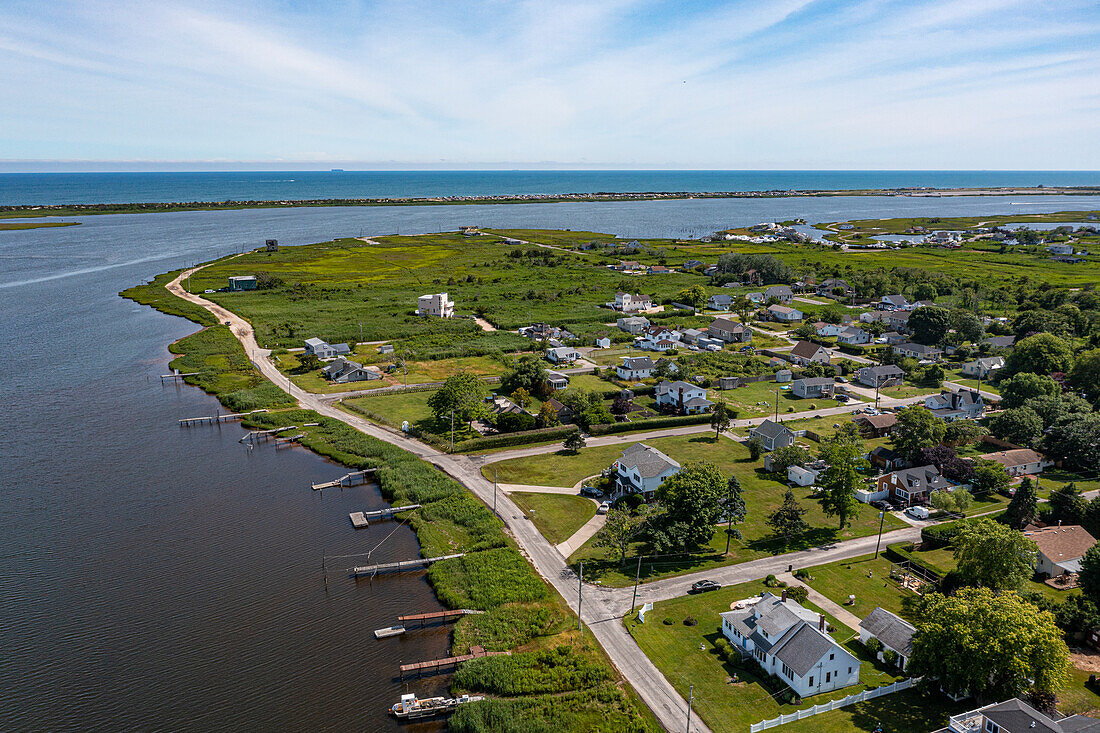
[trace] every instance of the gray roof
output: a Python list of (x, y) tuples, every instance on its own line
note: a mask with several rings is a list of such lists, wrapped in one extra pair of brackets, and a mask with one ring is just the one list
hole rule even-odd
[(686, 401), (685, 406), (691, 408), (712, 406), (714, 403), (706, 398), (696, 397)]
[(919, 491), (929, 492), (935, 489), (946, 488), (952, 486), (951, 482), (944, 478), (934, 465), (925, 466), (903, 469), (893, 472), (902, 484), (907, 487), (907, 490), (921, 492)]
[(306, 339), (304, 343), (308, 347), (316, 348), (322, 346), (327, 346), (327, 342), (319, 338), (313, 337), (315, 338)]
[(661, 381), (656, 388), (656, 392), (658, 395), (670, 392), (677, 392), (681, 389), (685, 390), (690, 390), (701, 389), (701, 387), (684, 381), (677, 381), (673, 382)]
[(627, 369), (631, 370), (652, 369), (654, 365), (651, 358), (647, 356), (640, 357), (624, 357), (623, 362), (623, 366)]
[(984, 339), (981, 343), (1000, 348), (1007, 348), (1013, 346), (1015, 342), (1015, 336), (1009, 335), (1007, 336), (995, 336)]
[(889, 376), (904, 375), (904, 371), (896, 365), (881, 365), (860, 368), (860, 372), (865, 370), (876, 376)]
[(624, 467), (636, 469), (641, 478), (650, 478), (658, 476), (671, 468), (679, 468), (680, 464), (660, 451), (643, 443), (637, 443), (624, 450), (619, 461)]
[(817, 629), (815, 625), (804, 621), (792, 629), (774, 646), (774, 656), (793, 670), (797, 676), (802, 677), (812, 669), (830, 649), (840, 648), (831, 638)]
[(942, 350), (937, 347), (914, 343), (915, 342), (906, 342), (897, 345), (897, 349), (911, 351), (919, 354), (942, 353)]
[(807, 378), (803, 378), (793, 381), (797, 383), (801, 382), (806, 386), (816, 387), (820, 387), (833, 384), (834, 380), (832, 378), (824, 377), (811, 377)]
[(711, 295), (708, 299), (708, 301), (712, 301), (716, 303), (721, 303), (730, 304), (734, 301), (731, 295), (725, 294), (717, 294)]
[(789, 295), (793, 296), (793, 292), (790, 287), (783, 285), (771, 286), (764, 291), (765, 298), (778, 297), (781, 295)]
[(915, 627), (894, 614), (880, 607), (876, 607), (860, 624), (861, 629), (865, 629), (886, 646), (906, 657), (912, 656), (912, 639), (916, 631)]
[(345, 343), (341, 343), (339, 344), (333, 344), (331, 345), (333, 349), (336, 354), (347, 354), (351, 351), (349, 346)]
[(902, 295), (898, 294), (888, 295), (882, 297), (882, 300), (889, 302), (894, 305), (898, 306), (902, 306), (908, 302), (906, 298)]
[(980, 709), (980, 711), (985, 717), (998, 725), (1003, 733), (1095, 733), (1100, 730), (1100, 720), (1079, 715), (1075, 715), (1056, 721), (1017, 698), (1009, 700)]
[(751, 429), (752, 433), (768, 438), (773, 439), (790, 430), (783, 425), (766, 419), (763, 423)]

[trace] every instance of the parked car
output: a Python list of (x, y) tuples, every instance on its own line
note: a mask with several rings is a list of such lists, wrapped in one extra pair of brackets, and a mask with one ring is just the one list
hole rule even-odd
[(702, 580), (692, 584), (688, 594), (697, 594), (711, 591), (715, 591), (721, 588), (721, 585), (711, 580)]
[(842, 376), (836, 376), (834, 379), (835, 382), (847, 384), (849, 380)]
[(607, 514), (611, 506), (611, 502), (607, 501), (603, 501), (600, 505), (597, 510), (597, 514)]
[(834, 395), (834, 399), (839, 402), (843, 403), (849, 401), (849, 395), (842, 393), (838, 393)]
[(914, 518), (920, 520), (925, 520), (929, 518), (930, 514), (927, 508), (923, 506), (912, 506), (907, 509), (905, 513)]
[(888, 510), (890, 505), (886, 501), (882, 500), (874, 500), (869, 503), (874, 508), (883, 511)]
[(580, 492), (582, 496), (590, 497), (595, 498), (602, 496), (602, 492), (598, 488), (591, 486), (583, 486)]

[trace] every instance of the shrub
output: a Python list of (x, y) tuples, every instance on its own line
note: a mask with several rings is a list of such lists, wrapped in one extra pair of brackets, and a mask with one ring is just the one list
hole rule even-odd
[(788, 589), (787, 593), (788, 597), (801, 604), (806, 602), (808, 598), (808, 589), (802, 586), (795, 586)]
[(546, 587), (518, 551), (508, 547), (468, 554), (463, 557), (434, 563), (428, 570), (428, 578), (441, 602), (451, 608), (487, 609), (509, 602), (541, 600), (547, 596)]
[(587, 654), (567, 645), (561, 645), (551, 649), (480, 658), (466, 662), (454, 674), (454, 684), (461, 689), (505, 695), (518, 695), (544, 693), (559, 693), (573, 690), (590, 688), (611, 679), (611, 670), (592, 654)]
[(778, 579), (774, 574), (770, 574), (766, 576), (764, 581), (764, 585), (770, 588), (786, 587), (787, 583)]
[(883, 649), (883, 662), (889, 667), (896, 667), (900, 656), (893, 650), (889, 649)]
[(693, 627), (697, 625), (697, 620), (691, 616), (687, 616), (683, 622), (685, 626)]
[(808, 569), (798, 569), (794, 571), (793, 576), (798, 579), (803, 580), (813, 580), (813, 577), (810, 573)]
[[(588, 432), (591, 436), (595, 436), (626, 432), (643, 429), (653, 429), (710, 423), (711, 417), (708, 413), (699, 415), (677, 416), (664, 417), (630, 422), (590, 425)], [(637, 395), (641, 390), (634, 390)]]
[(472, 452), (498, 448), (516, 446), (539, 442), (563, 439), (578, 429), (573, 425), (565, 425), (477, 438), (469, 439), (455, 444), (455, 452)]
[(673, 623), (674, 623), (672, 619), (667, 617), (663, 619), (663, 624), (667, 626), (673, 625)]
[(873, 657), (883, 650), (883, 645), (877, 638), (871, 637), (864, 643), (864, 646)]

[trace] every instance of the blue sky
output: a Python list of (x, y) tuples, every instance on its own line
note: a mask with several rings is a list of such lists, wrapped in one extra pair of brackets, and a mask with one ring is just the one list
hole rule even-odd
[(1100, 169), (1100, 6), (1096, 2), (971, 0), (676, 2), (353, 2), (187, 3), (5, 0), (0, 6), (0, 160), (8, 170), (39, 165), (12, 161), (125, 161), (154, 168), (173, 160), (242, 168), (256, 162), (387, 168), (543, 167), (757, 169)]

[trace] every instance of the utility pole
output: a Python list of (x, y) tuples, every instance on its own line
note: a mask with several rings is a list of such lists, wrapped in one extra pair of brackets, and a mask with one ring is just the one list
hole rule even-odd
[(687, 733), (690, 733), (691, 727), (691, 715), (693, 700), (693, 689), (694, 685), (693, 684), (689, 686), (689, 696), (687, 714), (687, 725), (686, 729)]
[(880, 527), (876, 544), (875, 560), (878, 557), (883, 529), (885, 510), (880, 510)]
[(636, 577), (631, 607), (631, 611), (635, 607), (636, 603), (637, 592), (640, 579), (640, 570), (642, 558), (639, 554), (637, 565)]
[(578, 582), (578, 629), (580, 633), (580, 636), (583, 640), (583, 630), (581, 617), (583, 582), (583, 561), (579, 563)]

